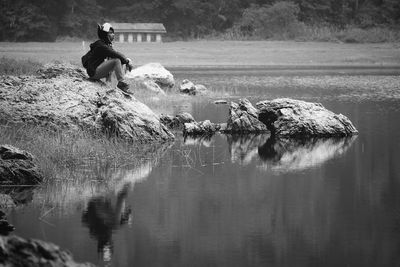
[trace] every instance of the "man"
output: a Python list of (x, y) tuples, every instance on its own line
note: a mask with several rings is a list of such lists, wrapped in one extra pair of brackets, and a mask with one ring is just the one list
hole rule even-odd
[(105, 23), (102, 25), (98, 25), (98, 29), (97, 31), (99, 39), (90, 45), (90, 50), (82, 59), (83, 66), (85, 67), (90, 78), (94, 80), (98, 80), (102, 78), (106, 78), (113, 71), (115, 72), (118, 82), (117, 87), (127, 94), (130, 85), (124, 81), (124, 73), (122, 65), (125, 65), (130, 72), (133, 69), (132, 60), (126, 57), (112, 48), (112, 43), (114, 39), (114, 30), (110, 23)]

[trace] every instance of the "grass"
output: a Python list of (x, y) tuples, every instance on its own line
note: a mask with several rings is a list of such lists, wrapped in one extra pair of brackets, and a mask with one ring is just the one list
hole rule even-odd
[(15, 59), (4, 56), (0, 58), (0, 74), (5, 75), (29, 75), (34, 74), (44, 65), (39, 62), (31, 59)]
[(74, 132), (62, 131), (62, 130), (55, 132), (42, 127), (36, 127), (31, 125), (19, 124), (2, 124), (0, 127), (0, 144), (9, 144), (32, 153), (35, 157), (35, 161), (45, 178), (45, 183), (51, 180), (66, 179), (69, 177), (60, 177), (60, 174), (65, 173), (65, 170), (70, 170), (66, 173), (72, 174), (74, 170), (84, 168), (91, 169), (96, 168), (100, 165), (112, 165), (117, 168), (124, 165), (129, 164), (135, 165), (140, 163), (141, 157), (140, 149), (132, 143), (128, 143), (114, 138), (105, 138), (102, 136), (94, 136), (83, 131)]

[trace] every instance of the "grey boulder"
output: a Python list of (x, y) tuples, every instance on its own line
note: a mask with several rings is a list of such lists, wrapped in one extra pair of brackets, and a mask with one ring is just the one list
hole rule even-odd
[(324, 108), (322, 104), (318, 103), (313, 103), (286, 98), (262, 101), (257, 103), (256, 106), (259, 111), (259, 120), (263, 122), (268, 128), (273, 136), (280, 137), (336, 137), (349, 136), (358, 134), (358, 131), (347, 117), (341, 114), (336, 114)]

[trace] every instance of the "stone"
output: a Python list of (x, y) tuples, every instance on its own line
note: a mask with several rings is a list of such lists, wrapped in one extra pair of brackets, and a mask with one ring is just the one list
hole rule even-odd
[(174, 76), (159, 63), (149, 63), (142, 66), (138, 67), (134, 69), (130, 72), (126, 73), (125, 78), (130, 79), (146, 81), (147, 80), (152, 80), (162, 88), (166, 88), (167, 89), (172, 88), (175, 84)]
[(190, 123), (195, 122), (194, 118), (193, 117), (190, 113), (186, 112), (181, 112), (174, 117), (170, 115), (167, 115), (161, 114), (160, 119), (160, 121), (170, 129), (183, 129), (185, 123)]
[(74, 261), (72, 255), (67, 251), (62, 250), (57, 246), (53, 244), (39, 240), (29, 239), (25, 239), (14, 235), (12, 236), (0, 236), (0, 266), (26, 266), (35, 267), (46, 266), (50, 267), (57, 266), (74, 267), (95, 266), (90, 263), (78, 263)]
[(194, 83), (186, 79), (184, 79), (180, 85), (179, 90), (180, 93), (185, 94), (192, 95), (196, 95), (196, 88), (194, 84)]
[(213, 134), (220, 129), (220, 125), (218, 124), (212, 123), (208, 120), (207, 120), (200, 122), (196, 122), (186, 123), (184, 124), (183, 133), (185, 135), (211, 135)]
[(0, 145), (0, 185), (35, 185), (40, 183), (43, 181), (43, 177), (34, 162), (34, 158), (31, 154), (27, 152), (14, 147), (10, 145)]
[(272, 135), (282, 137), (330, 137), (349, 136), (357, 134), (359, 133), (347, 117), (341, 114), (336, 114), (324, 108), (322, 104), (318, 103), (313, 103), (286, 98), (281, 98), (283, 99), (267, 100), (259, 102), (256, 105), (259, 111), (259, 120), (266, 124)]
[(26, 76), (22, 77), (4, 76), (0, 77), (0, 111), (3, 121), (36, 125), (57, 130), (74, 131), (82, 129), (88, 132), (108, 134), (113, 133), (129, 141), (150, 142), (163, 142), (174, 138), (173, 134), (160, 122), (158, 117), (152, 110), (132, 96), (128, 98), (119, 90), (103, 84), (93, 82), (88, 80), (83, 70), (66, 64), (45, 65), (45, 69), (39, 70), (40, 76)]
[(207, 89), (204, 85), (200, 84), (195, 84), (189, 80), (185, 79), (184, 79), (180, 85), (179, 90), (179, 92), (183, 94), (194, 95), (204, 95), (206, 94), (208, 90)]
[(267, 126), (258, 119), (258, 110), (246, 99), (240, 99), (239, 103), (231, 102), (227, 124), (227, 126), (224, 132), (229, 133), (259, 133), (268, 132)]

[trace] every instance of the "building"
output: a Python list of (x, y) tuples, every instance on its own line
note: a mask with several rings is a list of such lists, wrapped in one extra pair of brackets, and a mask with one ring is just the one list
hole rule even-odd
[(166, 33), (166, 30), (163, 24), (159, 23), (111, 23), (113, 26), (115, 34), (115, 40), (122, 43), (125, 42), (131, 43), (134, 42), (162, 42), (162, 35)]

